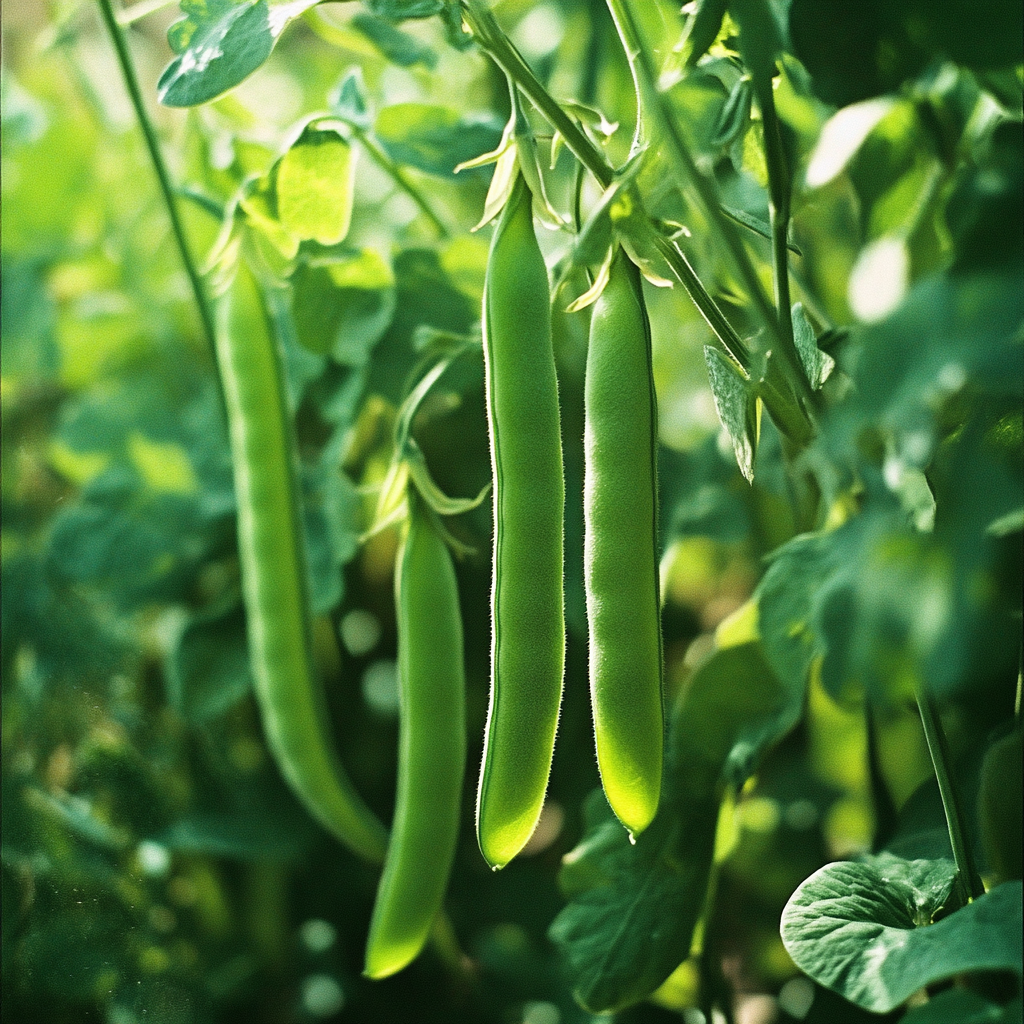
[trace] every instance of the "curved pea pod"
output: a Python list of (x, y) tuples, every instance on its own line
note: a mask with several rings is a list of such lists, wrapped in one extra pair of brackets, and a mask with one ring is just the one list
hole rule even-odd
[(281, 356), (267, 323), (259, 288), (247, 267), (240, 263), (232, 286), (219, 303), (216, 336), (217, 357), (224, 384), (238, 512), (238, 543), (251, 669), (267, 742), (283, 776), (308, 811), (352, 851), (373, 862), (383, 859), (387, 831), (356, 792), (340, 761), (331, 736), (324, 694), (317, 681), (312, 656), (310, 614), (305, 584), (306, 557), (297, 496), (294, 445), (286, 398)]
[(557, 382), (553, 354), (547, 270), (533, 230), (530, 192), (519, 178), (492, 237), (484, 291), (483, 324), (486, 393), (493, 473), (494, 526), (492, 612), (491, 691), (477, 804), (477, 835), (482, 854), (494, 869), (506, 865), (528, 841), (540, 816), (550, 772), (561, 697), (564, 666), (563, 529), (564, 489)]
[(458, 837), (466, 753), (463, 636), (455, 571), (445, 541), (427, 520), (414, 511), (399, 555), (396, 577), (396, 601), (399, 635), (400, 725), (397, 798), (391, 837), (374, 907), (366, 953), (364, 974), (372, 978), (384, 978), (404, 968), (421, 951), (444, 898)]
[(604, 792), (615, 815), (634, 835), (647, 827), (657, 811), (661, 784), (663, 745), (662, 661), (657, 545), (656, 404), (651, 368), (651, 338), (638, 269), (619, 250), (612, 264), (609, 281), (596, 303), (592, 317), (585, 379), (584, 574), (589, 634), (589, 671), (598, 763)]

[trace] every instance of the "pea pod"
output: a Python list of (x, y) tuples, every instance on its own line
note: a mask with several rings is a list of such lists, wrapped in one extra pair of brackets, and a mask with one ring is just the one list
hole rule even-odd
[(246, 265), (240, 263), (234, 282), (218, 307), (216, 346), (227, 406), (238, 515), (238, 541), (252, 675), (268, 744), (286, 781), (312, 815), (354, 852), (372, 861), (382, 860), (386, 842), (385, 828), (361, 800), (347, 776), (332, 743), (324, 696), (315, 683), (308, 601), (305, 587), (306, 559), (296, 494), (294, 443), (287, 406), (281, 356), (267, 324), (258, 287)]
[(492, 611), (491, 691), (477, 804), (477, 833), (481, 851), (491, 867), (503, 867), (523, 848), (535, 828), (542, 807), (550, 771), (561, 696), (564, 665), (563, 534), (564, 491), (557, 383), (553, 354), (547, 270), (533, 230), (530, 192), (519, 178), (492, 237), (484, 290), (483, 323), (486, 392), (493, 475), (494, 525)]
[(462, 788), (466, 755), (462, 626), (455, 573), (445, 541), (414, 505), (396, 570), (396, 603), (399, 634), (400, 732), (397, 797), (391, 837), (374, 908), (366, 952), (365, 975), (383, 979), (403, 968), (420, 952), (443, 901), (458, 838)]
[(662, 665), (657, 552), (656, 404), (651, 369), (651, 338), (638, 269), (619, 250), (612, 264), (608, 283), (596, 303), (592, 317), (585, 379), (584, 574), (589, 633), (589, 671), (598, 763), (604, 791), (616, 816), (634, 833), (640, 833), (653, 819), (659, 801), (663, 746)]

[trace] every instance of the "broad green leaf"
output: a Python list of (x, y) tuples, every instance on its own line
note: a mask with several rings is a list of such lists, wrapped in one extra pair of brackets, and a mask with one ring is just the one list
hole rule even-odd
[(2, 284), (0, 288), (2, 332), (2, 354), (5, 385), (16, 378), (35, 378), (52, 376), (57, 372), (60, 356), (56, 341), (57, 309), (47, 285), (47, 265), (44, 261), (11, 259), (5, 253), (2, 263)]
[(437, 62), (437, 56), (435, 51), (412, 35), (397, 28), (389, 21), (373, 14), (359, 13), (352, 18), (351, 24), (368, 38), (391, 63), (403, 67), (411, 67), (419, 64), (431, 70), (435, 69)]
[[(101, 474), (84, 489), (81, 500), (69, 505), (54, 518), (49, 534), (48, 555), (53, 570), (61, 581), (82, 583), (104, 590), (109, 599), (125, 609), (149, 601), (182, 599), (192, 585), (192, 578), (210, 540), (201, 521), (199, 497), (149, 491), (136, 475), (123, 466), (115, 466)], [(132, 565), (132, 573), (125, 573), (125, 565)]]
[(366, 362), (373, 347), (386, 331), (394, 314), (396, 298), (393, 274), (382, 258), (371, 250), (362, 250), (344, 259), (301, 264), (292, 277), (292, 303), (297, 339), (308, 351), (329, 355), (337, 362), (350, 366), (361, 366)]
[(278, 217), (283, 227), (297, 238), (313, 240), (323, 245), (333, 245), (342, 241), (348, 233), (352, 209), (354, 177), (353, 152), (347, 141), (335, 131), (309, 126), (277, 164), (276, 191)]
[(754, 391), (738, 366), (717, 348), (706, 346), (704, 352), (709, 374), (709, 379), (719, 419), (731, 438), (740, 470), (749, 483), (753, 481), (753, 471), (759, 431), (757, 401)]
[(252, 682), (250, 674), (244, 611), (240, 602), (236, 600), (227, 604), (195, 614), (187, 621), (168, 655), (167, 664), (168, 702), (185, 720), (195, 725), (202, 725), (224, 714), (251, 690)]
[(316, 4), (319, 0), (299, 0), (271, 5), (265, 0), (182, 0), (183, 17), (168, 29), (168, 43), (178, 55), (163, 72), (157, 84), (158, 99), (165, 105), (175, 107), (194, 106), (211, 100), (237, 85), (263, 64), (269, 56), (277, 39), (289, 23)]
[(455, 166), (497, 147), (505, 124), (490, 114), (463, 115), (451, 107), (410, 102), (392, 105), (379, 110), (375, 126), (375, 135), (391, 157), (398, 162), (443, 177), (452, 177)]
[(843, 862), (826, 865), (800, 886), (783, 911), (781, 931), (786, 948), (796, 964), (813, 979), (872, 1012), (886, 1013), (903, 1004), (915, 991), (955, 975), (977, 971), (1007, 970), (1021, 974), (1022, 950), (1021, 883), (1005, 883), (935, 922), (936, 915), (946, 907), (954, 888), (955, 868), (951, 861), (908, 861), (883, 853), (858, 862)]

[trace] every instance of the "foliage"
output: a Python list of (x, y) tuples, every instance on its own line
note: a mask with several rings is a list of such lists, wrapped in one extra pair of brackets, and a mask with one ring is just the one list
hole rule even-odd
[[(295, 800), (270, 756), (251, 691), (229, 445), (213, 352), (104, 23), (90, 4), (54, 4), (45, 24), (9, 22), (3, 67), (3, 620), (3, 1017), (15, 1022), (434, 1021), (579, 1022), (609, 1011), (622, 1022), (740, 1018), (751, 998), (768, 999), (777, 1020), (1020, 1021), (1020, 647), (1024, 509), (1024, 152), (1020, 7), (999, 2), (700, 0), (683, 8), (661, 2), (397, 0), (334, 4), (182, 0), (180, 13), (120, 11), (201, 285), (211, 299), (242, 257), (261, 282), (249, 317), (265, 317), (283, 354), (296, 435), (313, 643), (340, 755), (367, 804), (389, 821), (395, 793), (397, 722), (394, 495), (409, 477), (441, 515), (456, 560), (465, 637), (470, 778), (480, 760), (487, 696), (490, 512), (480, 497), (489, 478), (479, 323), (489, 228), (520, 169), (530, 185), (551, 281), (567, 497), (565, 693), (545, 814), (523, 856), (493, 875), (477, 850), (469, 785), (447, 901), (426, 952), (392, 980), (360, 977), (378, 871), (334, 843)], [(582, 565), (583, 380), (589, 313), (619, 243), (646, 275), (659, 413), (659, 482), (667, 734), (661, 807), (633, 845), (600, 794), (589, 713)]]

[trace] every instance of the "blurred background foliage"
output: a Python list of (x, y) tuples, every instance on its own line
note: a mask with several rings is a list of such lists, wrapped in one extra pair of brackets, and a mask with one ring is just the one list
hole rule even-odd
[[(366, 1022), (573, 1024), (587, 1020), (546, 931), (565, 903), (558, 868), (585, 833), (585, 798), (598, 787), (586, 686), (586, 637), (581, 574), (582, 387), (587, 315), (561, 311), (587, 284), (574, 269), (554, 314), (567, 460), (567, 689), (547, 808), (529, 849), (499, 875), (487, 870), (472, 836), (472, 784), (444, 922), (421, 959), (386, 983), (359, 976), (377, 874), (321, 832), (291, 797), (268, 755), (251, 695), (237, 564), (229, 451), (212, 362), (109, 40), (91, 3), (4, 4), (2, 314), (3, 1021), (60, 1024)], [(659, 410), (667, 700), (682, 694), (716, 645), (715, 632), (757, 592), (765, 657), (778, 678), (811, 676), (800, 722), (762, 756), (754, 774), (703, 827), (719, 867), (712, 905), (691, 956), (650, 999), (615, 1015), (620, 1022), (701, 1021), (699, 991), (725, 993), (740, 1022), (874, 1020), (799, 975), (779, 940), (779, 912), (797, 885), (825, 861), (894, 843), (907, 856), (949, 855), (944, 819), (908, 680), (923, 673), (942, 704), (964, 790), (975, 793), (987, 744), (1012, 718), (1020, 638), (1022, 193), (1020, 5), (992, 0), (945, 4), (772, 1), (786, 37), (775, 99), (794, 173), (793, 281), (823, 347), (840, 365), (826, 391), (821, 433), (795, 470), (778, 432), (764, 419), (752, 487), (743, 480), (717, 416), (702, 353), (710, 332), (681, 289), (649, 289)], [(155, 95), (177, 9), (142, 2), (126, 9), (133, 55), (200, 263), (214, 246), (224, 209), (238, 197), (288, 284), (267, 297), (285, 351), (300, 440), (316, 648), (343, 757), (361, 793), (387, 821), (393, 802), (397, 729), (392, 533), (360, 543), (388, 465), (394, 412), (445, 333), (472, 335), (479, 319), (488, 232), (474, 234), (491, 172), (453, 167), (497, 145), (509, 110), (505, 80), (478, 52), (453, 48), (440, 20), (389, 20), (389, 4), (319, 5), (291, 25), (261, 69), (223, 97), (186, 111), (158, 106)], [(749, 222), (769, 220), (761, 129), (726, 21), (707, 55), (689, 62), (695, 5), (637, 4), (679, 124), (730, 208)], [(607, 145), (610, 160), (626, 157), (635, 111), (628, 69), (603, 2), (503, 0), (495, 13), (553, 95), (599, 108), (618, 128)], [(271, 167), (315, 112), (349, 118), (354, 162), (352, 228), (341, 246), (293, 245), (266, 195)], [(451, 495), (475, 495), (489, 476), (480, 355), (460, 359), (419, 413), (414, 430), (437, 482)], [(449, 525), (474, 552), (458, 564), (466, 634), (472, 781), (479, 759), (487, 695), (490, 512), (486, 504)], [(759, 327), (702, 214), (657, 166), (640, 183), (652, 211), (687, 226), (684, 249), (744, 337)], [(562, 151), (547, 180), (556, 209), (572, 207), (573, 165)], [(812, 475), (822, 514), (810, 523), (793, 483)], [(768, 280), (769, 244), (751, 230), (744, 241)], [(541, 232), (551, 265), (567, 256), (567, 234)], [(774, 625), (795, 616), (807, 625), (799, 644)]]

